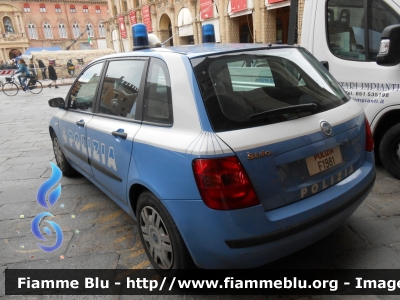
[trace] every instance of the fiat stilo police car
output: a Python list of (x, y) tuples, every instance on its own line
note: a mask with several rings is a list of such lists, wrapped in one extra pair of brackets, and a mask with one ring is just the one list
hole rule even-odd
[[(75, 81), (65, 99), (55, 98), (49, 101), (50, 106), (60, 108), (51, 121), (49, 127), (57, 163), (64, 175), (71, 175), (76, 171), (84, 175), (136, 220), (143, 246), (153, 266), (165, 272), (197, 266), (203, 268), (246, 268), (260, 266), (294, 252), (322, 238), (340, 226), (356, 209), (372, 189), (375, 179), (373, 142), (369, 126), (361, 107), (349, 97), (320, 63), (305, 49), (296, 46), (253, 44), (227, 44), (205, 43), (198, 45), (151, 48), (143, 46), (147, 39), (144, 24), (132, 28), (136, 46), (143, 45), (131, 52), (109, 55), (92, 61)], [(203, 34), (206, 39), (213, 28), (203, 28)]]

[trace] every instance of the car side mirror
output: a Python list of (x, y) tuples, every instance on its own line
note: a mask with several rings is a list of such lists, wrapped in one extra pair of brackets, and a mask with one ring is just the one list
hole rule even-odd
[(61, 109), (65, 108), (65, 102), (63, 98), (59, 97), (51, 99), (48, 102), (48, 103), (50, 107), (63, 108)]
[(399, 53), (400, 45), (400, 25), (392, 25), (385, 28), (382, 33), (381, 38), (381, 42), (379, 52), (376, 59), (377, 64), (383, 66), (394, 66), (400, 64), (400, 51)]

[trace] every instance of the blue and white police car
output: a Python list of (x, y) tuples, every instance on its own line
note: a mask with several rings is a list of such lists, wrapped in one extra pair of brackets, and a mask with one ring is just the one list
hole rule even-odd
[[(137, 221), (142, 242), (153, 267), (168, 273), (196, 265), (202, 268), (246, 268), (260, 266), (294, 252), (322, 238), (340, 226), (359, 206), (373, 187), (375, 176), (373, 141), (369, 126), (361, 107), (351, 99), (317, 60), (303, 48), (283, 45), (206, 43), (199, 45), (151, 48), (145, 46), (148, 39), (144, 25), (139, 23), (132, 28), (135, 44), (140, 46), (132, 52), (109, 55), (92, 61), (75, 81), (65, 99), (55, 98), (49, 101), (50, 106), (61, 108), (51, 120), (49, 127), (57, 163), (65, 176), (77, 171), (85, 176)], [(203, 31), (204, 40), (212, 37), (213, 28), (205, 27)]]

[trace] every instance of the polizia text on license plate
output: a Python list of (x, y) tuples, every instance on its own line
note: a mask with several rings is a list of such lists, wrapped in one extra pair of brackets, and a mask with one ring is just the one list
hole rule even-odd
[(311, 176), (333, 167), (339, 164), (343, 161), (340, 149), (340, 147), (336, 147), (314, 155), (310, 157), (306, 158), (306, 162), (309, 174)]

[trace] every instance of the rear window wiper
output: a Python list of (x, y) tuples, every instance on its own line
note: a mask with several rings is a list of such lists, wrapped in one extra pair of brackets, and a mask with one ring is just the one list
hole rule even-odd
[(250, 119), (258, 119), (267, 117), (278, 116), (285, 114), (295, 113), (306, 112), (312, 112), (319, 106), (315, 103), (310, 103), (306, 104), (303, 104), (291, 106), (288, 106), (280, 108), (270, 110), (255, 114), (249, 116)]

